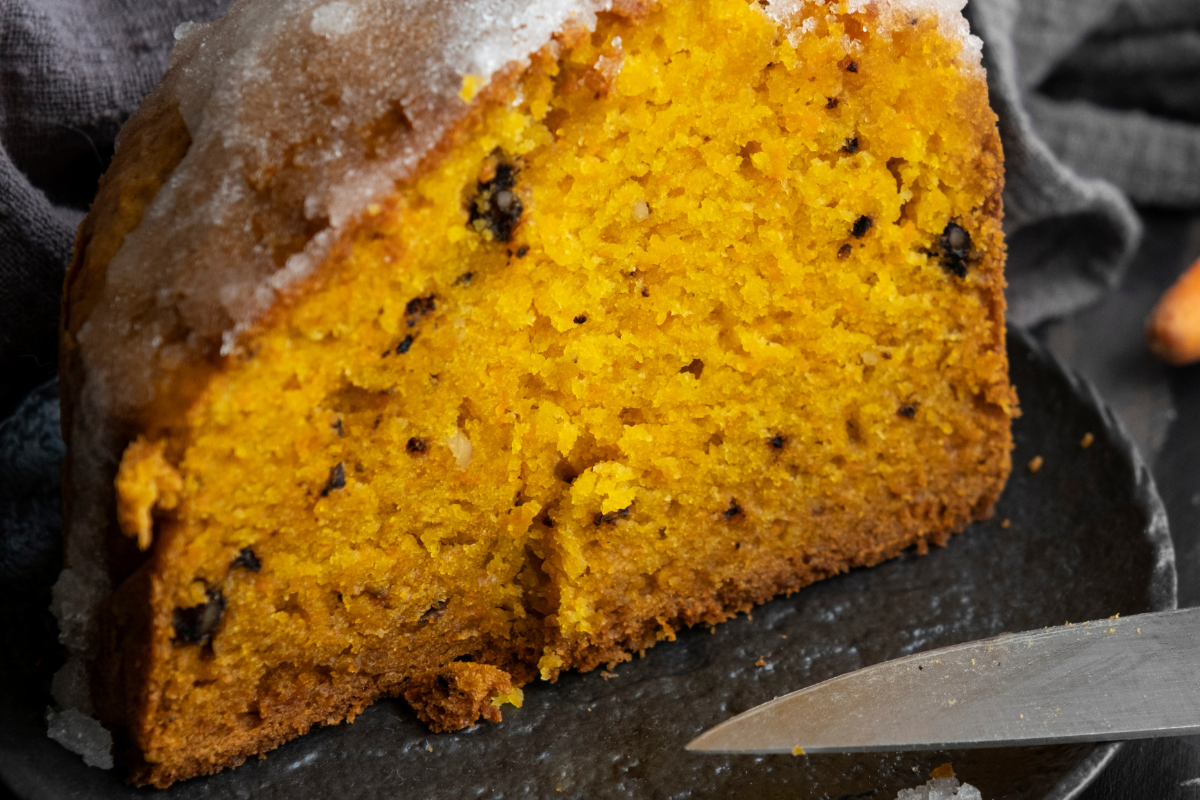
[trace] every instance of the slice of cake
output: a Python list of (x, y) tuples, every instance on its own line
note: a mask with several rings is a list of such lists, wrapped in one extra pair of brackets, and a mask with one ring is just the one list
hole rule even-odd
[(435, 730), (459, 729), (519, 703), (523, 683), (619, 662), (692, 624), (714, 624), (781, 592), (948, 537), (989, 512), (1007, 479), (1014, 395), (1007, 379), (1003, 320), (1002, 157), (975, 41), (952, 0), (714, 0), (614, 1), (240, 0), (219, 23), (182, 28), (169, 73), (128, 125), (79, 239), (66, 287), (62, 348), (68, 563), (55, 597), (71, 659), (56, 684), (59, 703), (99, 717), (136, 782), (159, 786), (240, 763), (318, 725), (351, 720), (378, 696), (403, 695)]

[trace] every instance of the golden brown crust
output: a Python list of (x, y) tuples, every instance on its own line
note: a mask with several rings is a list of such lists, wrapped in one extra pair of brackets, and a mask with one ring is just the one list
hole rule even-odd
[[(975, 121), (981, 154), (979, 168), (981, 179), (987, 188), (986, 202), (975, 214), (975, 221), (984, 238), (981, 249), (985, 255), (979, 267), (984, 280), (984, 305), (988, 308), (993, 334), (990, 351), (1003, 365), (1003, 373), (990, 386), (986, 401), (1010, 417), (1019, 415), (1017, 394), (1008, 380), (1006, 337), (1006, 298), (1004, 293), (1007, 283), (1004, 274), (1007, 249), (1002, 227), (1004, 215), (1003, 194), (1005, 179), (1003, 147), (997, 127), (998, 119), (986, 101), (987, 94), (985, 89), (975, 100), (976, 107), (967, 110), (968, 118)], [(1011, 431), (1008, 435), (1011, 451)]]
[(377, 698), (397, 695), (404, 683), (393, 676), (365, 675), (337, 687), (329, 687), (318, 672), (293, 673), (274, 682), (265, 700), (287, 706), (288, 712), (272, 720), (255, 726), (252, 732), (242, 735), (228, 735), (218, 742), (202, 740), (181, 748), (169, 763), (148, 763), (143, 756), (144, 750), (139, 746), (126, 744), (119, 754), (128, 766), (130, 782), (140, 786), (148, 785), (163, 789), (177, 781), (197, 776), (213, 774), (242, 764), (248, 757), (269, 752), (318, 725), (335, 725), (351, 721)]

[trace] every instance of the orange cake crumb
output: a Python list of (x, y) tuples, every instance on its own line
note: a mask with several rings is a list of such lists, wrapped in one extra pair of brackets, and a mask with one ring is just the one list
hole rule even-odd
[(417, 713), (418, 718), (436, 732), (461, 729), (463, 720), (485, 719), (495, 722), (501, 721), (500, 707), (506, 703), (520, 708), (523, 695), (521, 689), (513, 686), (511, 676), (504, 670), (485, 664), (453, 662), (436, 671), (411, 679), (402, 694)]

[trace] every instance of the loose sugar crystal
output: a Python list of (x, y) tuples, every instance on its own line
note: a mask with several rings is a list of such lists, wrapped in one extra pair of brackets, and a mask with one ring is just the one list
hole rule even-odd
[(962, 784), (954, 777), (932, 779), (922, 786), (910, 789), (901, 790), (897, 796), (897, 800), (982, 800), (981, 792), (970, 784)]
[(97, 720), (71, 708), (59, 713), (47, 708), (46, 718), (48, 726), (47, 735), (70, 751), (82, 756), (88, 766), (109, 769), (113, 768), (112, 747), (112, 736)]

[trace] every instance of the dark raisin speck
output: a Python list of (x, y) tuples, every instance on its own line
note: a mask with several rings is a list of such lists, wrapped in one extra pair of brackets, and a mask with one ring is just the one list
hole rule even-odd
[(573, 320), (575, 324), (582, 324), (587, 322), (588, 318), (586, 315), (577, 315)]
[(417, 297), (412, 299), (406, 304), (405, 313), (409, 327), (414, 326), (421, 318), (434, 311), (436, 307), (435, 296), (432, 294), (426, 297)]
[(173, 625), (175, 632), (175, 643), (180, 644), (202, 644), (207, 642), (221, 621), (225, 607), (225, 598), (218, 589), (208, 589), (206, 593), (206, 602), (187, 608), (176, 608), (174, 612)]
[(826, 104), (825, 109), (836, 109), (839, 104), (838, 98), (834, 97), (829, 97)]
[(861, 238), (873, 227), (873, 220), (868, 216), (863, 215), (859, 217), (854, 224), (851, 232), (854, 237)]
[(233, 567), (240, 567), (248, 570), (252, 572), (259, 572), (261, 569), (261, 563), (251, 548), (247, 547), (242, 549), (232, 563)]
[(517, 250), (516, 255), (518, 259), (524, 258), (529, 252), (529, 246), (522, 246)]
[(438, 619), (443, 615), (448, 602), (443, 600), (436, 603), (423, 613), (419, 619), (419, 622), (430, 622)]
[(972, 248), (972, 241), (968, 232), (955, 222), (950, 222), (946, 227), (939, 238), (939, 244), (941, 251), (941, 265), (948, 271), (960, 278), (965, 278)]
[(344, 464), (340, 462), (329, 470), (329, 477), (320, 494), (321, 498), (329, 495), (331, 491), (344, 488), (346, 483)]
[(859, 148), (859, 141), (857, 137), (853, 137), (846, 140), (843, 151), (849, 154), (854, 154), (858, 152)]
[(729, 508), (723, 512), (726, 520), (731, 520), (737, 517), (744, 515), (744, 511), (737, 502), (736, 499), (731, 499)]
[(594, 525), (599, 526), (605, 524), (615, 524), (618, 520), (629, 516), (630, 511), (630, 507), (626, 507), (617, 511), (605, 513), (599, 513), (594, 516)]
[(455, 284), (465, 286), (470, 285), (474, 276), (474, 272), (468, 271), (459, 276), (455, 281)]
[(898, 413), (902, 416), (910, 419), (914, 417), (916, 413), (916, 408), (911, 405), (902, 405), (899, 410)]
[(330, 426), (337, 434), (339, 438), (344, 438), (344, 427), (342, 419), (338, 419)]
[(496, 166), (493, 177), (485, 182), (478, 182), (475, 196), (470, 206), (469, 222), (473, 227), (475, 222), (481, 220), (497, 242), (511, 242), (513, 231), (524, 209), (522, 202), (512, 190), (515, 184), (515, 167), (511, 164), (502, 162)]
[(781, 434), (777, 434), (769, 440), (769, 445), (775, 449), (781, 449), (786, 445), (787, 441), (786, 437), (782, 436)]
[(411, 437), (406, 444), (406, 451), (411, 454), (418, 454), (426, 452), (427, 448), (427, 444), (425, 440), (417, 437)]
[(414, 339), (413, 335), (406, 335), (404, 339), (399, 344), (396, 349), (397, 354), (404, 354), (408, 353), (413, 343)]
[(858, 66), (856, 62), (852, 61), (846, 66), (846, 71), (853, 73), (858, 73)]
[(852, 253), (852, 246), (847, 243), (840, 247), (837, 254), (839, 259), (845, 259), (849, 258)]

